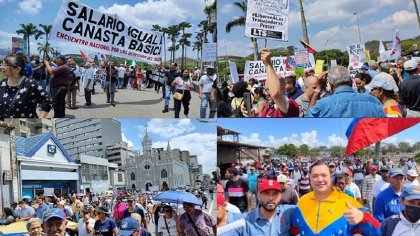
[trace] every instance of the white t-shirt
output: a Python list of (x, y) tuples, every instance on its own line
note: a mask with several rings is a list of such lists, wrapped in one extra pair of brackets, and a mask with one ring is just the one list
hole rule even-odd
[(386, 182), (381, 178), (380, 180), (376, 181), (376, 182), (372, 189), (371, 194), (372, 196), (376, 198), (378, 194), (384, 190), (389, 187), (390, 184), (387, 182)]
[[(83, 218), (81, 219), (80, 219), (77, 226), (78, 228), (78, 235), (81, 236), (92, 236), (92, 233), (88, 234), (86, 230), (86, 225)], [(95, 220), (91, 218), (87, 221), (89, 222), (89, 226), (94, 227), (95, 221)]]
[(210, 93), (214, 82), (217, 78), (217, 75), (215, 74), (211, 76), (205, 75), (202, 76), (199, 82), (202, 86), (203, 84), (203, 88), (202, 92), (205, 93)]
[(85, 88), (88, 83), (88, 80), (90, 80), (90, 83), (88, 89), (91, 90), (93, 89), (94, 80), (95, 70), (92, 68), (88, 68), (85, 73), (83, 79), (83, 88)]
[(120, 78), (124, 78), (125, 76), (125, 68), (123, 67), (119, 67), (118, 70), (118, 77)]
[(354, 193), (356, 199), (359, 198), (361, 198), (361, 192), (358, 186), (353, 182), (350, 182), (352, 183), (348, 186), (347, 186), (350, 190), (351, 191)]
[[(160, 215), (158, 222), (158, 232), (163, 234), (163, 236), (169, 236), (168, 231), (165, 224), (165, 220), (162, 215), (161, 217)], [(168, 227), (170, 235), (173, 236), (178, 235), (176, 227), (176, 222), (174, 218), (173, 217), (170, 219), (166, 219), (166, 220)]]

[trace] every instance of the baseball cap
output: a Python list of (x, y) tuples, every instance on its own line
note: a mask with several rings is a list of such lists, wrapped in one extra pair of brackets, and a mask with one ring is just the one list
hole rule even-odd
[(66, 62), (66, 57), (64, 55), (60, 55), (56, 57), (60, 59), (64, 62)]
[(209, 65), (205, 68), (208, 69), (214, 69), (214, 66), (210, 65)]
[(282, 183), (287, 183), (288, 181), (288, 179), (286, 175), (281, 174), (281, 176), (280, 174), (277, 178), (277, 182)]
[(59, 218), (63, 220), (66, 220), (65, 215), (63, 210), (56, 208), (51, 208), (51, 209), (46, 211), (44, 214), (43, 222), (47, 222), (50, 219), (56, 217), (54, 218)]
[(281, 171), (283, 173), (288, 173), (289, 172), (289, 168), (286, 166), (282, 168)]
[(343, 172), (342, 170), (343, 173), (348, 175), (352, 175), (352, 171), (348, 168), (343, 168)]
[(371, 165), (367, 168), (371, 171), (374, 170), (377, 170), (378, 169), (376, 165)]
[(364, 64), (361, 68), (361, 70), (369, 70), (369, 67), (365, 65)]
[(414, 177), (418, 177), (419, 176), (417, 172), (415, 171), (417, 170), (411, 169), (407, 171), (407, 175)]
[(404, 184), (403, 190), (401, 196), (403, 198), (406, 200), (409, 200), (420, 199), (420, 186), (418, 186), (410, 184), (406, 184), (405, 186)]
[(404, 172), (399, 168), (395, 168), (393, 169), (389, 172), (389, 176), (392, 177), (399, 175), (401, 175), (405, 176)]
[(267, 180), (263, 180), (260, 184), (260, 188), (259, 189), (260, 193), (269, 190), (276, 190), (281, 191), (281, 187), (279, 183), (275, 180), (269, 179), (265, 179)]
[(336, 166), (334, 162), (330, 162), (328, 166), (334, 166), (335, 167)]
[(405, 62), (404, 65), (404, 69), (407, 71), (412, 71), (417, 69), (418, 63), (414, 60), (409, 60)]
[(223, 205), (225, 202), (225, 198), (223, 193), (217, 193), (217, 206)]
[(371, 91), (376, 88), (381, 88), (385, 90), (392, 91), (393, 91), (394, 88), (390, 81), (390, 80), (379, 77), (374, 77), (370, 83), (365, 86), (365, 89), (370, 92)]
[(383, 165), (382, 167), (381, 165), (380, 171), (389, 171), (389, 167), (385, 165)]
[(138, 224), (137, 220), (136, 220), (132, 217), (126, 217), (128, 218), (124, 218), (121, 222), (120, 230), (119, 231), (119, 235), (128, 236), (133, 234), (138, 228)]

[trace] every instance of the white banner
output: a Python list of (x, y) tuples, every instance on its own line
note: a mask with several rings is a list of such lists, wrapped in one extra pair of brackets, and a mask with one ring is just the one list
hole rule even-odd
[(337, 65), (337, 61), (335, 60), (331, 60), (331, 68), (334, 67), (338, 66)]
[(237, 66), (235, 62), (229, 61), (228, 62), (231, 78), (232, 83), (234, 84), (238, 82), (239, 82), (239, 77), (237, 69)]
[(109, 55), (157, 64), (161, 62), (160, 54), (162, 49), (161, 47), (162, 37), (161, 33), (143, 29), (128, 23), (117, 15), (110, 15), (93, 9), (83, 4), (79, 1), (64, 0), (55, 20), (51, 34), (51, 39), (56, 39), (63, 40), (76, 45), (78, 51), (80, 46)]
[[(262, 61), (246, 61), (245, 65), (244, 76), (244, 81), (247, 81), (252, 78), (255, 79), (259, 80), (263, 80), (267, 79), (267, 75), (265, 66)], [(271, 60), (276, 74), (284, 77), (288, 75), (290, 75), (294, 73), (294, 71), (287, 71), (286, 68), (286, 63), (287, 57), (272, 57)]]
[(217, 44), (215, 43), (204, 43), (203, 46), (202, 57), (202, 61), (205, 62), (216, 62), (217, 60)]
[(288, 41), (288, 20), (289, 4), (289, 0), (248, 0), (246, 18), (245, 32), (245, 36), (257, 38), (263, 38), (267, 39), (284, 41)]
[(349, 56), (349, 67), (352, 67), (353, 69), (357, 69), (361, 68), (364, 62), (366, 61), (364, 53), (365, 49), (365, 44), (363, 43), (359, 44), (356, 44), (348, 46), (347, 48)]
[(44, 191), (43, 196), (54, 196), (54, 188), (45, 188), (43, 189)]

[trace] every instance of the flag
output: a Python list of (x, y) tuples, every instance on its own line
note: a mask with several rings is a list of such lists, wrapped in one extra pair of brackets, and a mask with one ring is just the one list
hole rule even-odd
[(301, 39), (299, 40), (301, 44), (302, 44), (305, 49), (307, 49), (308, 53), (316, 54), (317, 52), (316, 50), (303, 40)]
[(85, 63), (86, 62), (91, 62), (92, 64), (93, 60), (94, 59), (92, 59), (85, 53), (81, 50), (80, 49), (80, 53)]
[(346, 135), (348, 139), (348, 143), (346, 149), (346, 155), (348, 156), (358, 151), (363, 148), (371, 145), (415, 125), (420, 122), (420, 118), (355, 118), (349, 126), (346, 132)]
[(296, 66), (296, 63), (294, 59), (288, 55), (286, 59), (286, 71), (293, 71)]
[(395, 35), (391, 50), (390, 51), (390, 56), (395, 60), (401, 57), (401, 42), (399, 36), (399, 32), (397, 28)]

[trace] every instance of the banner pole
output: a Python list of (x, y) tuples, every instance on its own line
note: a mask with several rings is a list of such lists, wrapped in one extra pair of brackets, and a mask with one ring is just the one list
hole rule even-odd
[(268, 39), (265, 39), (265, 46), (263, 47), (268, 48)]

